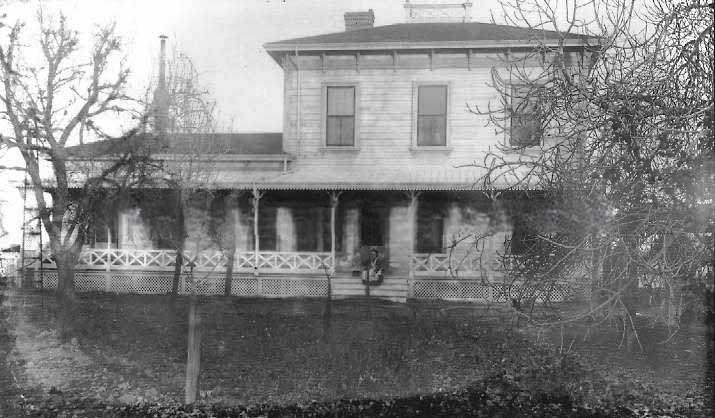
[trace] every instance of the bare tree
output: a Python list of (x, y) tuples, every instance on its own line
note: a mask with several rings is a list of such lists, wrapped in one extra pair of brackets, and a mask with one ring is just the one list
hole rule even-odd
[[(47, 20), (40, 11), (38, 18), (40, 29), (39, 38), (28, 44), (23, 40), (24, 24), (18, 23), (10, 26), (0, 23), (3, 39), (0, 48), (0, 118), (8, 134), (2, 136), (2, 147), (19, 151), (31, 183), (41, 219), (49, 237), (49, 244), (58, 268), (58, 294), (72, 298), (74, 291), (74, 267), (78, 259), (92, 217), (108, 190), (107, 184), (134, 182), (138, 177), (132, 172), (143, 159), (137, 152), (121, 152), (110, 162), (103, 162), (81, 176), (72, 176), (70, 145), (86, 136), (96, 139), (110, 139), (107, 120), (125, 115), (132, 115), (132, 102), (123, 91), (129, 72), (120, 60), (121, 41), (115, 34), (113, 25), (102, 28), (95, 34), (94, 43), (86, 57), (82, 51), (78, 33), (67, 26), (66, 18), (62, 16), (55, 20)], [(129, 142), (137, 130), (132, 130), (121, 137)], [(43, 177), (45, 167), (52, 174), (50, 179)]]
[(165, 62), (164, 39), (162, 39), (161, 65), (156, 88), (151, 99), (145, 99), (146, 114), (152, 115), (150, 126), (163, 145), (162, 154), (169, 157), (163, 161), (163, 175), (156, 180), (159, 188), (154, 190), (162, 196), (149, 196), (147, 200), (163, 201), (168, 190), (173, 202), (173, 213), (167, 217), (164, 205), (154, 206), (155, 211), (146, 214), (164, 241), (170, 243), (176, 254), (175, 267), (171, 293), (177, 295), (182, 269), (186, 261), (184, 253), (187, 235), (185, 211), (195, 192), (204, 189), (211, 182), (212, 174), (210, 155), (220, 152), (207, 137), (215, 131), (214, 103), (207, 90), (201, 87), (198, 72), (188, 56), (174, 51), (170, 60)]
[[(544, 205), (520, 217), (532, 228), (520, 244), (525, 248), (521, 257), (504, 257), (505, 268), (513, 278), (535, 282), (543, 289), (573, 275), (582, 275), (590, 282), (592, 301), (589, 311), (568, 320), (600, 315), (622, 321), (625, 345), (638, 341), (634, 321), (639, 286), (652, 284), (665, 290), (665, 323), (676, 327), (689, 291), (712, 280), (713, 226), (714, 143), (713, 136), (713, 4), (702, 0), (677, 2), (650, 0), (640, 3), (624, 0), (567, 1), (567, 10), (557, 9), (551, 2), (539, 0), (516, 0), (503, 2), (504, 20), (509, 24), (532, 28), (535, 49), (504, 54), (502, 65), (492, 71), (492, 83), (502, 98), (487, 109), (472, 107), (473, 112), (486, 116), (506, 140), (477, 164), (488, 172), (481, 181), (488, 187), (508, 181), (514, 189), (539, 189)], [(557, 43), (543, 41), (545, 30), (558, 31)], [(573, 39), (581, 40), (585, 48), (569, 46)]]

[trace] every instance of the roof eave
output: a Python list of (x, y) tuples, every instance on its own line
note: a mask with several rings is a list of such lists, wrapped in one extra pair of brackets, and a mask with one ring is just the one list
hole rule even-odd
[[(257, 161), (292, 161), (294, 157), (288, 153), (283, 153), (279, 154), (202, 154), (194, 156), (196, 161)], [(94, 162), (101, 161), (114, 161), (122, 155), (120, 154), (106, 154), (99, 156), (80, 156), (68, 158), (68, 161), (81, 162), (90, 161)], [(187, 160), (187, 154), (157, 153), (152, 155), (153, 159), (165, 161), (172, 161)]]
[[(303, 43), (279, 42), (267, 43), (263, 45), (264, 49), (269, 52), (320, 51), (359, 50), (413, 50), (436, 49), (456, 49), (533, 48), (538, 40), (534, 40), (500, 40), (478, 41), (449, 41), (415, 42), (389, 41), (385, 42), (351, 42), (329, 43)], [(562, 45), (566, 47), (583, 47), (591, 45), (586, 39), (580, 38), (578, 39), (549, 39), (539, 40), (549, 45)]]

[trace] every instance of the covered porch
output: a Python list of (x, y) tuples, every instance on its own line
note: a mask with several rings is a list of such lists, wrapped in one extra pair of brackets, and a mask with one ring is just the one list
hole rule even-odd
[[(93, 228), (79, 261), (76, 285), (79, 290), (102, 290), (144, 293), (165, 293), (176, 266), (178, 249), (182, 252), (181, 277), (194, 276), (205, 294), (221, 294), (225, 277), (230, 276), (232, 294), (244, 296), (290, 297), (295, 296), (322, 296), (345, 297), (369, 295), (402, 301), (412, 298), (484, 301), (507, 301), (511, 288), (505, 290), (499, 263), (507, 241), (519, 234), (505, 209), (481, 191), (474, 191), (470, 182), (426, 171), (409, 175), (430, 176), (431, 180), (387, 173), (362, 172), (339, 176), (311, 168), (282, 174), (249, 184), (233, 182), (208, 190), (197, 190), (189, 198), (168, 190), (141, 190), (133, 197), (117, 204)], [(378, 286), (366, 286), (361, 279), (367, 254), (373, 248), (386, 259), (384, 281)], [(53, 287), (54, 262), (49, 254), (43, 254), (42, 262), (35, 266), (47, 287)]]

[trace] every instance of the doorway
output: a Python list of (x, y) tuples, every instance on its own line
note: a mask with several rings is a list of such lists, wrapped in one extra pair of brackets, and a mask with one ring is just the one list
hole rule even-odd
[(388, 229), (389, 208), (385, 205), (375, 205), (370, 203), (366, 203), (361, 207), (360, 214), (360, 248), (361, 258), (366, 259), (371, 249), (376, 249), (380, 255), (384, 257), (387, 262), (388, 259), (387, 244), (389, 240), (388, 234), (389, 228)]

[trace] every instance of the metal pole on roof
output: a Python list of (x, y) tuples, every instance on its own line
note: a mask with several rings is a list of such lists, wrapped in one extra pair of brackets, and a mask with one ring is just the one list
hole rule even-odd
[(296, 44), (295, 49), (295, 55), (296, 61), (295, 65), (296, 71), (296, 93), (297, 97), (296, 104), (296, 131), (297, 151), (296, 153), (299, 158), (301, 150), (301, 98), (301, 76), (299, 56), (298, 50), (298, 46)]

